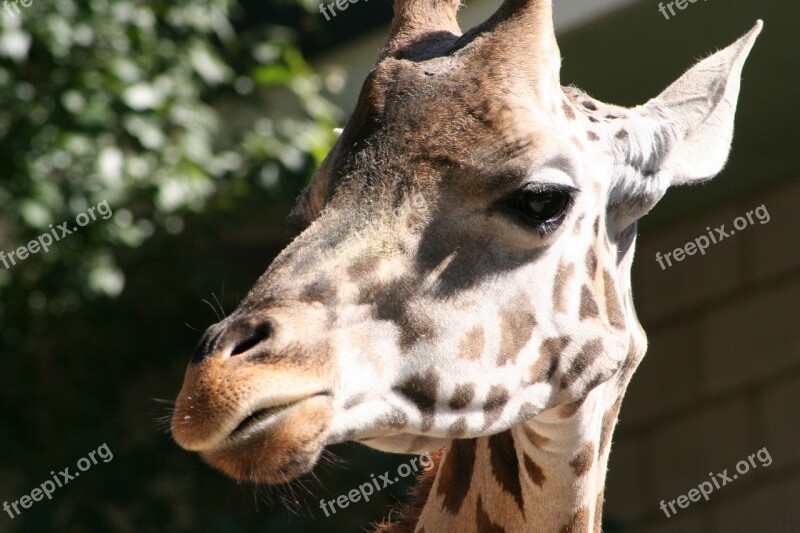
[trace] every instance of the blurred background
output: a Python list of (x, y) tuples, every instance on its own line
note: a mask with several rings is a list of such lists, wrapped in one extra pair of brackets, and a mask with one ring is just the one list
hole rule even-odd
[[(388, 0), (358, 1), (327, 21), (312, 0), (142, 0), (29, 0), (4, 3), (0, 15), (0, 251), (8, 253), (105, 202), (114, 215), (93, 220), (49, 249), (0, 268), (0, 501), (13, 501), (105, 443), (114, 455), (13, 519), (0, 512), (0, 531), (360, 531), (405, 499), (409, 483), (395, 485), (326, 519), (318, 499), (330, 499), (408, 460), (349, 444), (333, 447), (332, 458), (291, 488), (256, 488), (229, 480), (171, 442), (165, 420), (200, 332), (236, 305), (290, 237), (286, 217), (294, 199), (334, 142), (333, 128), (343, 125), (386, 34), (392, 11)], [(727, 169), (709, 185), (673, 191), (641, 225), (633, 294), (651, 346), (625, 400), (611, 458), (604, 531), (700, 532), (800, 531), (800, 150), (800, 50), (795, 41), (800, 4), (791, 0), (693, 2), (667, 20), (653, 0), (556, 0), (557, 28), (564, 62), (562, 83), (579, 85), (601, 100), (632, 107), (657, 94), (698, 58), (733, 41), (762, 17), (767, 25), (745, 69), (733, 152)], [(668, 519), (658, 507), (766, 446), (773, 461)], [(654, 260), (655, 253), (669, 251), (764, 204), (771, 218), (663, 271)], [(460, 16), (464, 28), (485, 19), (500, 2), (470, 0)]]

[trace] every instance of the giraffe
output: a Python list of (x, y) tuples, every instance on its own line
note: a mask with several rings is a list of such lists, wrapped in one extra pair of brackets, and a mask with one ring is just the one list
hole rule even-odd
[(381, 531), (600, 531), (609, 447), (624, 393), (646, 350), (646, 337), (634, 310), (630, 279), (638, 222), (673, 185), (700, 183), (720, 173), (728, 158), (743, 65), (762, 27), (761, 21), (739, 41), (699, 62), (653, 100), (632, 109), (603, 104), (577, 88), (560, 86), (560, 53), (553, 30), (551, 0), (506, 0), (486, 22), (463, 34), (456, 20), (458, 0), (397, 0), (389, 37), (362, 89), (354, 112), (292, 213), (302, 231), (268, 268), (233, 314), (206, 330), (188, 366), (170, 425), (176, 442), (236, 479), (265, 483), (285, 483), (311, 470), (326, 445), (352, 440), (387, 452), (416, 453), (438, 449), (436, 468), (420, 482), (415, 504), (399, 514), (400, 520), (377, 525)]

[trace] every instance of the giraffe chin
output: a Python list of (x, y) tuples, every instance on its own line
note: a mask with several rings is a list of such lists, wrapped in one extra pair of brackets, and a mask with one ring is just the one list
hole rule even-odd
[(240, 435), (235, 432), (222, 443), (213, 449), (199, 452), (205, 461), (234, 479), (257, 483), (276, 484), (288, 482), (310, 471), (316, 463), (325, 445), (330, 428), (333, 415), (329, 399), (325, 397), (314, 397), (292, 407), (285, 413), (281, 415), (280, 420), (265, 427), (258, 423), (254, 424), (254, 429), (249, 428)]

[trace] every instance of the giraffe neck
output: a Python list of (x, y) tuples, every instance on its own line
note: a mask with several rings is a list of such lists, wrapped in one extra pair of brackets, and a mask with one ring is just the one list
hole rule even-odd
[(604, 487), (611, 434), (616, 421), (621, 398), (620, 394), (607, 394), (604, 387), (598, 387), (582, 403), (553, 408), (500, 434), (474, 439), (454, 440), (445, 448), (433, 486), (414, 530), (418, 532), (445, 531), (538, 531), (583, 532), (600, 530)]

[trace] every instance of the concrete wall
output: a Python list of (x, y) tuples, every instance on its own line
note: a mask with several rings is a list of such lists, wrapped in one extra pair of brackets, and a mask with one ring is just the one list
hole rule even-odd
[[(800, 532), (800, 291), (800, 180), (794, 179), (757, 194), (750, 194), (652, 233), (640, 232), (634, 271), (634, 295), (641, 320), (649, 336), (649, 350), (630, 387), (623, 405), (611, 455), (606, 508), (608, 531), (691, 532)], [(767, 224), (756, 223), (709, 248), (704, 256), (694, 255), (662, 271), (654, 255), (670, 251), (724, 223), (729, 231), (735, 219), (764, 204), (771, 218)], [(725, 469), (732, 480), (705, 499), (689, 505), (670, 518), (659, 508), (661, 500), (674, 500)], [(737, 474), (736, 464), (766, 446), (773, 464), (763, 467), (758, 457), (745, 475)]]

